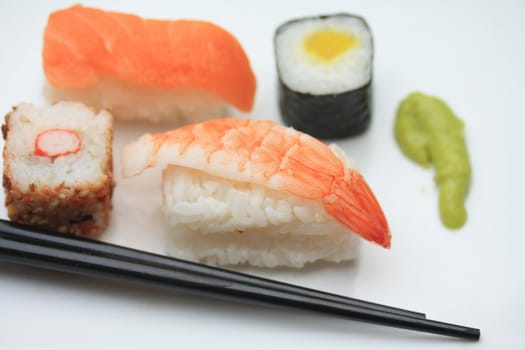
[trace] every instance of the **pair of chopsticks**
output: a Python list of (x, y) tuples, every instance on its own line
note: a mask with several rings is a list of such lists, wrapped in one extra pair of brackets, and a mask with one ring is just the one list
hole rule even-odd
[(473, 328), (440, 322), (426, 319), (425, 314), (323, 292), (266, 279), (154, 254), (88, 239), (66, 235), (0, 219), (0, 260), (47, 269), (145, 284), (203, 295), (269, 304), (319, 312), (371, 323), (467, 339), (476, 340), (480, 338), (480, 330)]

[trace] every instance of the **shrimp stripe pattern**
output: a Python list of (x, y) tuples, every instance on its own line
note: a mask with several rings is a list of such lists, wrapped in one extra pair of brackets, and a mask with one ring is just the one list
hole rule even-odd
[(126, 146), (123, 151), (123, 175), (127, 177), (137, 175), (147, 168), (172, 164), (203, 171), (209, 174), (237, 181), (258, 184), (274, 190), (283, 191), (302, 198), (321, 201), (328, 214), (357, 234), (386, 248), (390, 247), (391, 236), (386, 219), (378, 202), (361, 174), (354, 169), (346, 168), (342, 159), (329, 147), (320, 141), (304, 133), (279, 125), (272, 121), (248, 120), (224, 118), (186, 126), (172, 131), (158, 134), (145, 134), (138, 140)]

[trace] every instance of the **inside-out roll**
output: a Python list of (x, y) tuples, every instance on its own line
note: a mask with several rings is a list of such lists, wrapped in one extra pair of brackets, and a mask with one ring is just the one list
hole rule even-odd
[(5, 144), (3, 152), (3, 184), (5, 195), (5, 203), (8, 217), (14, 221), (33, 225), (65, 233), (93, 237), (99, 236), (108, 226), (112, 207), (113, 179), (113, 155), (112, 151), (113, 129), (113, 115), (107, 110), (96, 110), (77, 102), (61, 102), (52, 106), (39, 107), (26, 103), (20, 103), (6, 116), (2, 129)]

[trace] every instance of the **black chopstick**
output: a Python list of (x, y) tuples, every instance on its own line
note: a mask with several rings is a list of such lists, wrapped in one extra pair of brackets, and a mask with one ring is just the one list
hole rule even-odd
[(80, 251), (89, 250), (103, 256), (109, 256), (152, 266), (157, 266), (186, 271), (197, 275), (212, 276), (234, 283), (242, 283), (250, 286), (297, 294), (314, 298), (346, 304), (357, 307), (402, 315), (425, 318), (425, 314), (370, 302), (328, 293), (249, 275), (216, 268), (159, 255), (152, 254), (141, 251), (78, 237), (72, 237), (67, 235), (59, 234), (17, 223), (0, 219), (0, 232), (9, 232), (15, 239), (34, 242), (40, 245), (52, 246), (65, 249)]
[[(0, 229), (0, 259), (6, 261), (61, 271), (142, 283), (183, 291), (218, 297), (277, 305), (315, 311), (378, 324), (474, 340), (478, 340), (481, 332), (477, 329), (434, 321), (418, 317), (371, 309), (339, 302), (335, 300), (320, 299), (304, 294), (299, 294), (285, 290), (279, 290), (243, 283), (221, 278), (222, 270), (209, 267), (198, 273), (188, 268), (188, 263), (194, 267), (200, 265), (169, 258), (174, 266), (170, 267), (159, 264), (146, 264), (133, 258), (133, 250), (126, 258), (121, 255), (127, 248), (119, 247), (120, 252), (116, 254), (104, 254), (99, 247), (112, 250), (115, 246), (100, 242), (62, 235), (7, 222), (2, 222)], [(69, 240), (82, 242), (81, 247), (74, 247), (61, 244), (53, 244), (46, 240), (48, 234)], [(153, 258), (158, 256), (142, 252), (141, 260), (148, 256)], [(29, 238), (19, 234), (23, 231), (28, 234)], [(40, 235), (44, 238), (39, 242)]]

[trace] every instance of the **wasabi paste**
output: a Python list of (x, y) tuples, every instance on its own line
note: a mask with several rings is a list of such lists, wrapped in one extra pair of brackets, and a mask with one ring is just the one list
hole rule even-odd
[(443, 101), (437, 98), (419, 93), (412, 93), (400, 103), (396, 116), (395, 127), (395, 136), (398, 143), (405, 155), (427, 169), (433, 164), (435, 168), (435, 181), (439, 189), (439, 207), (441, 219), (445, 226), (451, 229), (457, 229), (463, 226), (467, 218), (467, 213), (465, 207), (465, 198), (468, 192), (471, 180), (471, 167), (464, 134), (464, 124)]

